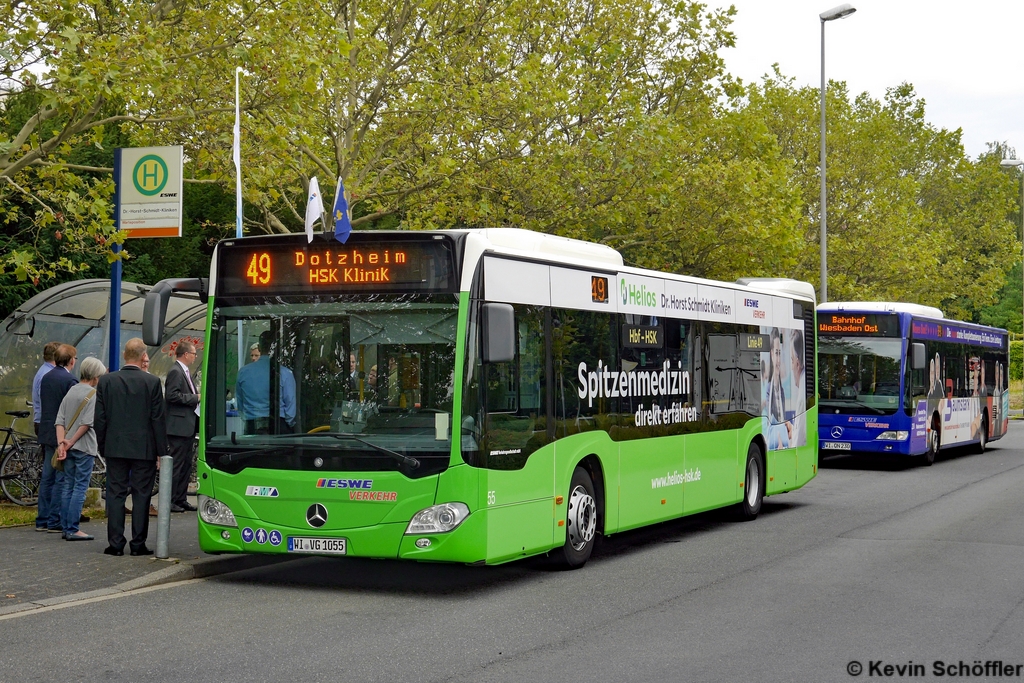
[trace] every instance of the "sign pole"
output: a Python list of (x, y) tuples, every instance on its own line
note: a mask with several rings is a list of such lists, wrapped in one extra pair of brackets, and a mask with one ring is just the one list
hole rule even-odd
[[(108, 316), (108, 371), (113, 372), (119, 370), (120, 340), (120, 319), (121, 297), (122, 263), (121, 258), (116, 258), (111, 264), (111, 287)], [(120, 186), (121, 158), (122, 149), (118, 148), (114, 150), (113, 176), (115, 181), (114, 202), (113, 208), (115, 228), (120, 229), (120, 201), (121, 197)], [(115, 243), (111, 248), (116, 257), (121, 250), (121, 245)]]

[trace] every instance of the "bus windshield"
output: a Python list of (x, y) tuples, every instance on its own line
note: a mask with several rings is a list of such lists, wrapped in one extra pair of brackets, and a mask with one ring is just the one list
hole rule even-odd
[(903, 342), (899, 339), (886, 339), (859, 337), (839, 337), (821, 336), (818, 342), (820, 404), (823, 409), (831, 409), (853, 414), (892, 414), (897, 410), (899, 402), (900, 372)]
[(450, 449), (457, 306), (456, 294), (406, 294), (341, 295), (328, 300), (270, 297), (260, 300), (220, 301), (214, 305), (206, 382), (213, 382), (207, 396), (205, 421), (208, 460), (213, 467), (223, 464), (292, 469), (305, 469), (310, 465), (296, 453), (330, 458), (333, 469), (359, 470), (417, 468), (413, 463), (432, 456), (446, 462)]

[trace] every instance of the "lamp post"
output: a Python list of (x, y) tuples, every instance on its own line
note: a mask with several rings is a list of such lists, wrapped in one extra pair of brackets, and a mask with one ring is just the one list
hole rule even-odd
[[(1002, 159), (1000, 163), (1001, 167), (1009, 167), (1021, 169), (1024, 173), (1024, 160), (1010, 159)], [(1024, 175), (1022, 175), (1021, 185), (1022, 191), (1022, 201), (1021, 205), (1022, 219), (1022, 243), (1024, 243)], [(1022, 315), (1024, 315), (1024, 301), (1022, 301)], [(1024, 318), (1022, 318), (1022, 332), (1024, 332)], [(1022, 278), (1022, 282), (1024, 282), (1024, 278)], [(1007, 372), (1009, 372), (1009, 368), (1007, 368)], [(1009, 379), (1007, 375), (1007, 383)]]
[(857, 10), (847, 2), (824, 12), (819, 15), (821, 26), (821, 75), (820, 98), (820, 216), (820, 298), (822, 303), (828, 302), (827, 285), (827, 222), (826, 199), (826, 130), (825, 105), (826, 90), (825, 67), (825, 23), (830, 21), (848, 16)]

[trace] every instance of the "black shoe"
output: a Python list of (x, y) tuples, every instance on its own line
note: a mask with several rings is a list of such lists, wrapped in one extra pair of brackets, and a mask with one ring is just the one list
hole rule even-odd
[(103, 550), (103, 553), (108, 555), (115, 556), (123, 556), (124, 554), (123, 549), (119, 549), (109, 546)]
[(154, 551), (150, 550), (144, 545), (138, 549), (134, 549), (130, 550), (130, 556), (144, 556), (153, 555)]
[(175, 513), (184, 513), (186, 510), (186, 508), (178, 505), (173, 505), (173, 503), (170, 507), (170, 512)]
[(68, 534), (63, 537), (67, 541), (90, 541), (94, 540), (94, 536), (86, 534), (82, 535), (72, 534)]
[(197, 507), (186, 501), (180, 505), (185, 511), (193, 512), (197, 511)]

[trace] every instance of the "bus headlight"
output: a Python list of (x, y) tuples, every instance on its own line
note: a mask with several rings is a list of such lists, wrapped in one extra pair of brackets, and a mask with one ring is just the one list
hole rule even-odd
[(884, 431), (876, 437), (876, 440), (903, 441), (908, 439), (909, 432), (905, 430), (895, 431), (889, 430), (891, 431)]
[(428, 533), (443, 533), (451, 531), (461, 524), (469, 515), (468, 505), (458, 502), (452, 502), (433, 506), (420, 511), (414, 515), (409, 524), (405, 533), (406, 535)]
[(217, 499), (202, 495), (198, 495), (198, 506), (199, 514), (203, 521), (209, 524), (213, 524), (222, 526), (237, 527), (237, 523), (233, 514), (229, 507)]

